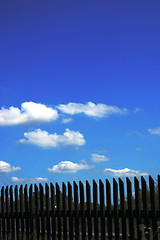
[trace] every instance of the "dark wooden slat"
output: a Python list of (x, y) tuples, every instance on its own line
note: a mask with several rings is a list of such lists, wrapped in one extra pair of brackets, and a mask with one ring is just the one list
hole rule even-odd
[(14, 220), (14, 216), (13, 201), (13, 188), (11, 185), (10, 190), (10, 204), (11, 218), (11, 225), (12, 239), (14, 240), (15, 238), (15, 229)]
[(72, 195), (72, 187), (70, 183), (68, 181), (68, 203), (69, 217), (69, 240), (73, 240), (73, 210)]
[(66, 199), (66, 186), (64, 182), (62, 184), (62, 201), (63, 205), (62, 203), (63, 207), (63, 239), (66, 240), (67, 240), (67, 209), (66, 209), (67, 207), (66, 202), (67, 204)]
[(152, 224), (153, 234), (153, 238), (154, 240), (158, 240), (158, 234), (157, 227), (156, 212), (155, 198), (155, 194), (154, 181), (152, 177), (150, 176), (149, 175), (149, 179), (150, 195), (151, 206), (152, 214)]
[(3, 238), (4, 240), (6, 235), (5, 234), (6, 227), (5, 220), (5, 211), (4, 196), (4, 185), (1, 190), (1, 201), (2, 215), (2, 230)]
[(47, 235), (47, 240), (51, 239), (50, 238), (50, 208), (49, 193), (49, 187), (47, 183), (45, 185), (46, 202), (46, 221)]
[(160, 175), (158, 175), (158, 205), (160, 211)]
[(75, 216), (75, 239), (78, 240), (80, 239), (79, 228), (79, 215), (78, 200), (78, 186), (74, 180), (74, 202)]
[(1, 198), (0, 199), (0, 212), (1, 216), (0, 221), (0, 239), (3, 239), (2, 232), (2, 211)]
[(39, 196), (38, 187), (35, 183), (34, 187), (35, 193), (35, 211), (36, 225), (36, 234), (37, 240), (41, 239), (40, 238), (40, 227), (39, 212)]
[(129, 227), (130, 239), (133, 239), (134, 240), (134, 224), (133, 213), (132, 198), (132, 185), (130, 180), (128, 179), (130, 178), (126, 178), (127, 184), (127, 201), (128, 205), (129, 221)]
[(108, 239), (111, 240), (112, 240), (112, 220), (111, 213), (112, 209), (111, 200), (111, 186), (109, 181), (108, 180), (107, 178), (106, 181), (106, 199), (107, 205), (108, 219), (107, 224), (108, 222)]
[(139, 186), (139, 182), (137, 178), (135, 176), (134, 178), (135, 194), (135, 202), (136, 214), (136, 218), (137, 234), (137, 239), (140, 240), (142, 238), (142, 234), (140, 230), (140, 227), (139, 227), (141, 223), (140, 212), (140, 200), (139, 191), (140, 193)]
[(60, 193), (60, 189), (58, 183), (56, 183), (56, 193), (57, 207), (57, 218), (58, 232), (58, 240), (61, 240), (62, 239), (61, 224), (61, 202)]
[(80, 198), (80, 204), (81, 220), (81, 225), (82, 239), (85, 240), (86, 240), (86, 225), (85, 216), (85, 212), (84, 197), (84, 187), (82, 182), (80, 180), (79, 182)]
[(86, 181), (86, 189), (87, 205), (87, 215), (88, 231), (88, 240), (92, 240), (92, 224), (91, 209), (91, 196), (90, 189), (90, 185), (88, 181)]
[(118, 185), (117, 181), (113, 178), (113, 197), (114, 213), (114, 228), (115, 236), (115, 240), (119, 240), (119, 226), (118, 211)]
[(33, 229), (33, 188), (31, 183), (29, 190), (29, 203), (30, 217), (30, 239), (33, 240), (33, 233), (34, 235), (33, 231), (34, 227)]
[(24, 190), (24, 195), (25, 209), (25, 221), (26, 227), (25, 225), (26, 229), (26, 236), (28, 240), (29, 238), (29, 216), (28, 201), (28, 196), (27, 185), (26, 183)]
[(147, 187), (146, 182), (143, 176), (141, 178), (142, 194), (143, 209), (144, 215), (144, 224), (146, 228), (145, 231), (147, 235), (146, 236), (145, 235), (146, 239), (150, 239), (150, 235), (148, 230), (149, 224), (148, 210), (148, 206), (147, 191)]
[(98, 220), (98, 199), (97, 186), (97, 182), (96, 184), (95, 180), (93, 180), (93, 202), (94, 218), (94, 239), (97, 240), (99, 239), (99, 235)]
[(23, 186), (21, 185), (19, 190), (20, 202), (20, 211), (21, 225), (21, 234), (23, 240), (24, 238), (24, 205), (23, 190)]
[(51, 197), (51, 210), (52, 224), (52, 239), (55, 240), (56, 238), (56, 224), (55, 209), (55, 192), (54, 187), (52, 183), (50, 183)]
[(0, 199), (0, 212), (1, 216), (0, 221), (0, 239), (3, 239), (2, 232), (2, 211), (1, 198)]
[(19, 211), (18, 196), (18, 187), (16, 184), (15, 188), (14, 193), (15, 191), (15, 207), (16, 221), (16, 232), (17, 240), (19, 239)]
[(101, 228), (101, 239), (104, 240), (105, 240), (105, 213), (104, 198), (104, 185), (102, 181), (100, 179), (99, 182), (99, 187), (100, 203), (100, 212)]
[(126, 217), (125, 208), (125, 204), (124, 189), (124, 185), (123, 181), (119, 178), (119, 182), (120, 198), (120, 205), (122, 216), (121, 215), (122, 227), (122, 240), (126, 240), (127, 239), (126, 236), (127, 231), (126, 226)]
[(10, 225), (9, 210), (9, 205), (8, 190), (8, 185), (5, 190), (5, 195), (6, 209), (6, 213), (7, 227), (7, 238), (8, 240), (8, 236), (10, 231)]
[(40, 194), (40, 207), (41, 221), (41, 234), (43, 240), (45, 237), (45, 225), (44, 210), (44, 192), (42, 184), (39, 184)]

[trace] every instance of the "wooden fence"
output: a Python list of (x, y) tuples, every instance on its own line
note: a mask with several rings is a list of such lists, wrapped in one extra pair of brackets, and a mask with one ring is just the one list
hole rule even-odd
[[(100, 179), (98, 185), (94, 179), (92, 187), (87, 180), (85, 185), (80, 181), (78, 186), (75, 181), (72, 186), (68, 181), (67, 187), (63, 182), (61, 191), (59, 186), (56, 182), (55, 186), (51, 183), (49, 188), (48, 184), (43, 185), (39, 183), (39, 188), (35, 183), (33, 192), (33, 185), (22, 187), (22, 184), (18, 190), (18, 186), (2, 187), (0, 201), (0, 239), (54, 239), (63, 240), (67, 239), (72, 240), (77, 240), (120, 239), (160, 239), (159, 231), (160, 219), (160, 176), (158, 176), (158, 181), (156, 185), (151, 176), (149, 176), (149, 188), (147, 185), (145, 179), (141, 176), (141, 184), (135, 176), (134, 181), (134, 188), (132, 188), (132, 182), (126, 177), (126, 188), (121, 178), (118, 182), (114, 179), (112, 186), (107, 179), (104, 184)], [(93, 196), (93, 201), (90, 200)]]

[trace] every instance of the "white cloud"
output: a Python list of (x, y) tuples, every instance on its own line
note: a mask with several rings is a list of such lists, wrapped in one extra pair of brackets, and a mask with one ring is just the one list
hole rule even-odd
[(140, 112), (142, 110), (140, 108), (136, 108), (134, 111), (134, 113)]
[(127, 113), (127, 109), (126, 108), (120, 109), (119, 107), (115, 106), (109, 106), (105, 104), (99, 103), (100, 104), (95, 104), (91, 102), (89, 102), (85, 104), (77, 103), (71, 103), (73, 102), (66, 104), (60, 104), (57, 108), (64, 113), (72, 115), (77, 114), (83, 113), (87, 115), (88, 116), (95, 117), (99, 117), (99, 118), (107, 116), (114, 114), (125, 114)]
[(7, 109), (6, 109), (3, 107), (1, 108), (0, 113), (0, 125), (3, 126), (11, 125), (28, 124), (35, 123), (48, 122), (54, 120), (56, 120), (58, 117), (58, 113), (56, 109), (51, 108), (39, 103), (29, 102), (25, 102), (21, 104), (21, 109), (12, 106)]
[(148, 129), (148, 130), (151, 134), (160, 135), (160, 128), (157, 128), (153, 129)]
[(46, 178), (38, 177), (34, 179), (37, 181), (40, 182), (45, 182), (49, 179)]
[(10, 179), (14, 182), (22, 182), (26, 179), (23, 178), (13, 177)]
[(63, 120), (62, 118), (62, 123), (68, 123), (74, 120), (71, 118), (64, 118)]
[(48, 178), (36, 177), (38, 178), (23, 178), (13, 177), (10, 179), (14, 182), (27, 182), (31, 183), (38, 182), (44, 182), (48, 181)]
[(24, 133), (24, 135), (26, 139), (22, 139), (18, 141), (21, 143), (30, 144), (36, 145), (40, 147), (47, 148), (51, 147), (52, 148), (56, 148), (68, 146), (74, 145), (72, 146), (81, 146), (85, 144), (85, 141), (83, 135), (78, 131), (71, 131), (70, 129), (66, 129), (63, 135), (59, 135), (56, 133), (50, 134), (46, 131), (42, 131), (41, 129), (37, 129), (34, 131)]
[(127, 177), (140, 176), (142, 175), (145, 176), (149, 174), (146, 172), (142, 172), (137, 170), (136, 172), (136, 170), (132, 170), (127, 168), (117, 170), (109, 168), (107, 168), (103, 171), (107, 174), (108, 174), (112, 175), (116, 177)]
[(91, 154), (91, 159), (93, 162), (97, 162), (97, 163), (105, 161), (107, 161), (111, 160), (104, 155), (95, 154)]
[(93, 167), (94, 166), (90, 166), (86, 164), (82, 164), (74, 163), (70, 161), (64, 161), (60, 162), (58, 165), (54, 165), (52, 168), (48, 168), (49, 171), (55, 173), (53, 172), (61, 173), (65, 172), (69, 172), (73, 173), (78, 171), (80, 170), (89, 169)]
[(0, 161), (0, 171), (5, 172), (11, 172), (19, 170), (21, 170), (21, 168), (20, 167), (16, 167), (12, 166), (8, 163), (3, 161)]

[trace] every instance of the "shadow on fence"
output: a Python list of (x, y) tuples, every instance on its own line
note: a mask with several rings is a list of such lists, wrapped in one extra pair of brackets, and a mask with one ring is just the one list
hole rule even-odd
[[(110, 182), (106, 179), (105, 184), (99, 179), (99, 186), (94, 179), (91, 192), (91, 186), (87, 180), (84, 192), (84, 186), (80, 180), (79, 186), (73, 181), (73, 187), (69, 181), (67, 186), (63, 183), (61, 192), (58, 184), (45, 184), (45, 189), (40, 183), (38, 187), (35, 183), (34, 192), (32, 183), (29, 187), (27, 185), (13, 188), (13, 186), (1, 187), (0, 208), (1, 206), (0, 217), (0, 239), (27, 239), (45, 239), (50, 240), (54, 239), (63, 240), (83, 240), (128, 239), (160, 239), (160, 176), (158, 176), (157, 186), (151, 176), (149, 176), (149, 188), (147, 185), (145, 179), (141, 176), (141, 188), (140, 183), (136, 177), (134, 179), (134, 190), (130, 180), (126, 177), (126, 197), (124, 183), (120, 178), (118, 183), (114, 178), (112, 188)], [(91, 194), (93, 197), (93, 201), (91, 201)]]

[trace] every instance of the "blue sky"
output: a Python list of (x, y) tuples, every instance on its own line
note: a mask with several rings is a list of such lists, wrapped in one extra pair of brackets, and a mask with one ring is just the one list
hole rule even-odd
[(15, 184), (51, 181), (60, 183), (70, 181), (89, 181), (108, 178), (111, 182), (113, 177), (139, 176), (151, 174), (155, 178), (159, 174), (160, 144), (160, 116), (159, 112), (160, 90), (160, 30), (160, 2), (156, 1), (70, 1), (46, 1), (1, 1), (0, 6), (0, 108), (0, 166), (8, 182)]

